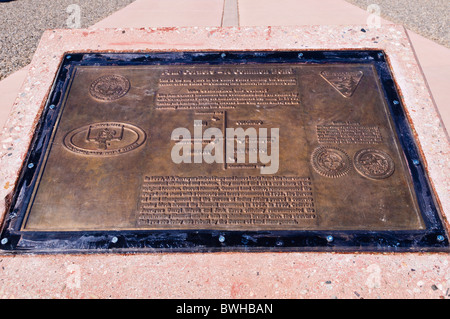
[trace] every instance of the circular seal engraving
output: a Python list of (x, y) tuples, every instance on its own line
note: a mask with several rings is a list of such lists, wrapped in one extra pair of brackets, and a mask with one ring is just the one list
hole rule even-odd
[(317, 147), (313, 152), (311, 156), (311, 161), (312, 165), (316, 172), (323, 176), (327, 177), (334, 178), (340, 177), (348, 173), (350, 168), (350, 159), (348, 155), (342, 150), (338, 148), (334, 147)]
[(94, 98), (105, 101), (109, 101), (118, 99), (126, 94), (130, 88), (130, 83), (128, 79), (123, 76), (119, 75), (106, 75), (100, 77), (93, 82), (92, 83), (89, 90), (90, 93)]
[(78, 154), (92, 156), (108, 156), (119, 155), (134, 150), (143, 144), (146, 139), (146, 133), (141, 129), (136, 126), (130, 124), (117, 122), (102, 122), (100, 123), (95, 123), (78, 128), (66, 134), (63, 141), (63, 145), (69, 150)]
[(362, 175), (368, 178), (375, 179), (383, 179), (388, 177), (392, 175), (394, 171), (394, 163), (391, 157), (385, 152), (380, 150), (374, 149), (364, 149), (357, 152), (354, 157), (354, 164), (357, 171)]

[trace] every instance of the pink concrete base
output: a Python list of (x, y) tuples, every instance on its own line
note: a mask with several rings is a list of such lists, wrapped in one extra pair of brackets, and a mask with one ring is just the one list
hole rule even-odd
[(42, 256), (0, 257), (0, 298), (202, 298), (288, 298), (292, 299), (331, 298), (375, 299), (380, 298), (449, 298), (450, 278), (450, 267), (448, 255), (367, 255), (316, 253), (259, 253), (249, 254), (220, 253), (216, 254), (160, 254), (146, 255)]
[(20, 89), (26, 76), (28, 72), (28, 65), (10, 75), (6, 78), (0, 81), (0, 94), (1, 98), (0, 103), (0, 128), (2, 128), (6, 122), (12, 107), (16, 99)]
[[(127, 298), (185, 297), (202, 298), (278, 298), (436, 298), (447, 297), (450, 286), (450, 255), (433, 253), (370, 254), (306, 253), (231, 253), (177, 254), (98, 255), (0, 256), (0, 297), (61, 298)], [(26, 155), (34, 129), (41, 113), (63, 54), (70, 52), (127, 52), (225, 50), (276, 50), (353, 49), (368, 48), (385, 50), (412, 126), (425, 160), (430, 177), (445, 219), (450, 216), (450, 145), (403, 26), (387, 25), (377, 29), (369, 29), (365, 26), (246, 27), (238, 28), (197, 28), (74, 30), (47, 31), (43, 36), (24, 83), (0, 138), (0, 207), (4, 214), (7, 208), (5, 197), (13, 192), (23, 160)]]

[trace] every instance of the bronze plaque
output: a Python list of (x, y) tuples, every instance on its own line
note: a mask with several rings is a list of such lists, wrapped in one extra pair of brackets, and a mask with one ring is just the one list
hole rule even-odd
[(392, 116), (392, 112), (375, 63), (307, 63), (296, 61), (267, 63), (257, 60), (250, 63), (173, 63), (108, 64), (72, 63), (65, 78), (65, 85), (57, 105), (50, 104), (47, 111), (55, 114), (48, 145), (40, 157), (40, 164), (35, 167), (35, 184), (23, 209), (23, 218), (15, 226), (20, 235), (36, 233), (124, 232), (183, 231), (205, 230), (220, 234), (238, 232), (290, 231), (349, 232), (427, 231), (427, 227), (414, 186), (415, 182)]

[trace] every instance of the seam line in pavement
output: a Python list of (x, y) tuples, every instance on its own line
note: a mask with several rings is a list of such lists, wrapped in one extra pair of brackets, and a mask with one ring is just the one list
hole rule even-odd
[(224, 2), (222, 18), (221, 26), (224, 27), (230, 26), (234, 26), (238, 27), (239, 25), (239, 15), (238, 4), (238, 0), (224, 0)]

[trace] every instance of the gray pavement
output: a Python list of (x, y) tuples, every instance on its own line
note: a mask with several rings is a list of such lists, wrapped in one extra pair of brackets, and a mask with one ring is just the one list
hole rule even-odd
[(345, 0), (348, 2), (366, 10), (370, 4), (374, 4), (378, 5), (380, 9), (380, 13), (381, 17), (396, 23), (405, 25), (409, 29), (421, 35), (445, 46), (450, 48), (450, 0)]
[(15, 71), (29, 64), (43, 32), (47, 29), (76, 28), (85, 28), (90, 26), (101, 20), (121, 8), (135, 1), (136, 0), (18, 0), (7, 2), (0, 2), (0, 80)]

